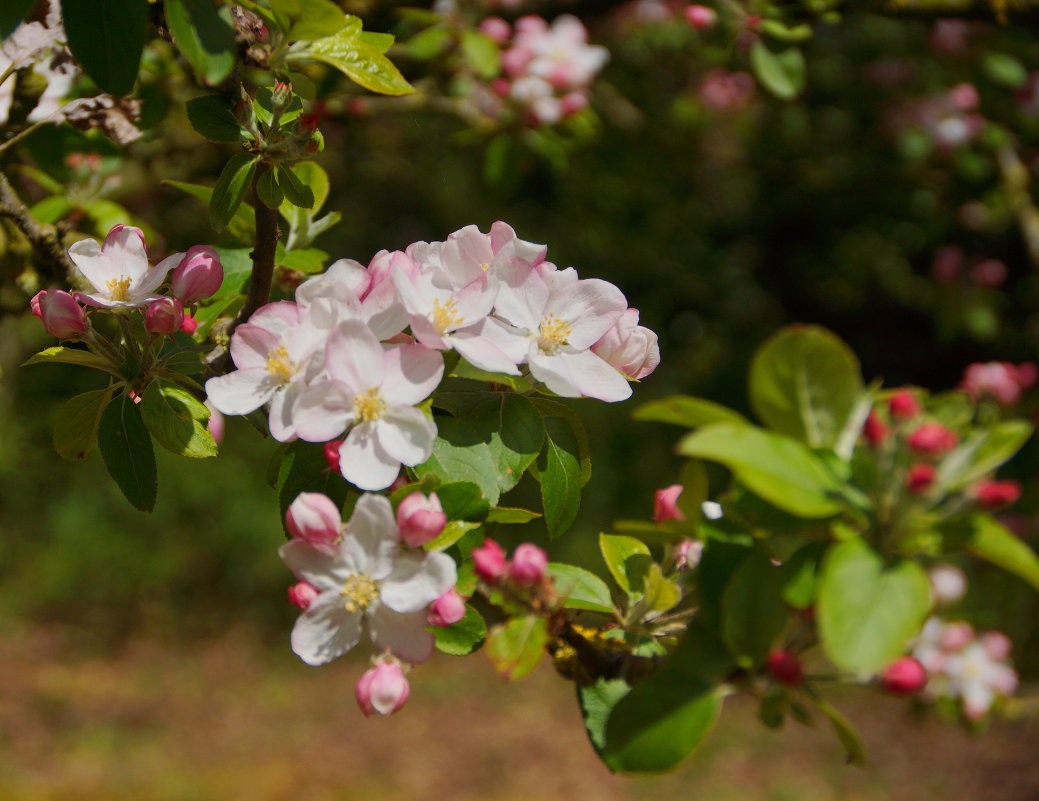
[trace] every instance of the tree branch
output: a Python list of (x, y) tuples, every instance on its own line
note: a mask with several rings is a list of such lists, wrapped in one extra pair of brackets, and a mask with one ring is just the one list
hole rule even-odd
[(48, 268), (41, 271), (48, 277), (61, 279), (66, 282), (70, 282), (76, 271), (68, 255), (55, 226), (37, 221), (19, 197), (5, 174), (0, 170), (0, 217), (10, 218), (41, 256), (41, 266)]
[(279, 234), (277, 209), (268, 208), (259, 198), (256, 192), (257, 184), (261, 177), (271, 170), (271, 164), (261, 161), (255, 172), (252, 186), (255, 199), (255, 213), (256, 243), (251, 255), (253, 264), (249, 288), (246, 300), (237, 317), (237, 322), (247, 320), (255, 311), (269, 301), (273, 280), (276, 250)]

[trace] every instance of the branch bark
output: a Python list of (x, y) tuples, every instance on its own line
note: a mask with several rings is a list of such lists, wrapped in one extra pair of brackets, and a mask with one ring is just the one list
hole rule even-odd
[(15, 225), (25, 236), (41, 256), (41, 271), (46, 277), (70, 283), (76, 271), (68, 255), (55, 226), (37, 221), (15, 191), (6, 175), (0, 170), (0, 216), (11, 219)]
[(261, 161), (256, 170), (252, 181), (255, 209), (256, 244), (251, 254), (253, 264), (248, 294), (245, 302), (237, 318), (238, 322), (246, 320), (258, 309), (269, 301), (273, 280), (276, 250), (279, 234), (277, 209), (270, 209), (260, 200), (256, 192), (256, 186), (261, 177), (271, 170), (271, 165)]

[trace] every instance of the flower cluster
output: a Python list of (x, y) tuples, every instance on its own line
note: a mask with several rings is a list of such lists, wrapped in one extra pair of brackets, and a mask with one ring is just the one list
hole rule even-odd
[(1039, 370), (1034, 363), (1024, 363), (1017, 365), (1007, 362), (971, 363), (965, 370), (959, 388), (976, 400), (985, 397), (990, 397), (1002, 406), (1013, 406), (1020, 401), (1024, 392), (1034, 387), (1039, 379)]
[(935, 617), (928, 621), (913, 648), (912, 655), (928, 673), (927, 690), (928, 695), (961, 701), (963, 711), (968, 719), (977, 720), (986, 715), (998, 697), (1011, 695), (1015, 690), (1019, 678), (1008, 662), (1013, 643), (1001, 632), (991, 631), (978, 636), (967, 622), (945, 622)]
[(609, 60), (609, 53), (605, 47), (587, 44), (587, 29), (580, 20), (570, 15), (559, 16), (550, 24), (536, 14), (518, 18), (513, 29), (503, 18), (495, 17), (486, 18), (481, 25), (481, 31), (504, 46), (501, 58), (504, 75), (493, 83), (495, 94), (516, 104), (529, 122), (535, 125), (554, 125), (564, 118), (583, 109), (588, 105), (587, 90), (595, 76)]
[(417, 406), (431, 396), (444, 374), (444, 351), (454, 351), (479, 371), (516, 376), (527, 373), (557, 395), (620, 401), (632, 394), (628, 382), (649, 374), (659, 361), (656, 334), (637, 324), (638, 316), (615, 286), (599, 279), (580, 279), (573, 268), (561, 269), (545, 260), (546, 247), (520, 240), (510, 226), (497, 221), (485, 235), (472, 225), (455, 232), (442, 242), (416, 242), (403, 251), (377, 253), (367, 268), (352, 260), (341, 260), (297, 288), (294, 301), (268, 303), (235, 330), (229, 348), (237, 370), (206, 382), (210, 403), (224, 414), (243, 415), (269, 404), (270, 431), (280, 441), (330, 442), (347, 433), (337, 451), (341, 475), (362, 490), (377, 491), (391, 486), (403, 466), (415, 466), (429, 459), (437, 430), (435, 422)]
[(984, 130), (987, 124), (985, 117), (976, 111), (980, 103), (980, 98), (976, 88), (972, 84), (964, 83), (953, 87), (943, 94), (919, 101), (904, 111), (903, 125), (916, 128), (923, 131), (938, 150), (948, 151), (973, 142)]

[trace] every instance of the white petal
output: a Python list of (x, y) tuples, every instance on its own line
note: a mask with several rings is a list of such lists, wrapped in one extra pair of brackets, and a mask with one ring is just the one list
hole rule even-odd
[(163, 284), (170, 270), (176, 267), (180, 262), (185, 254), (178, 253), (169, 256), (147, 271), (139, 280), (134, 288), (136, 294), (151, 293)]
[(290, 301), (277, 301), (262, 306), (249, 318), (248, 323), (262, 328), (280, 338), (285, 332), (299, 324), (299, 310), (297, 304)]
[(393, 483), (400, 471), (400, 460), (389, 455), (379, 441), (373, 423), (362, 423), (352, 428), (340, 450), (340, 463), (343, 476), (360, 489), (368, 491), (377, 491), (385, 489)]
[(537, 329), (544, 315), (550, 294), (548, 284), (538, 271), (519, 259), (514, 259), (499, 268), (498, 275), (500, 282), (498, 294), (495, 303), (495, 313), (520, 329)]
[(268, 419), (270, 432), (273, 438), (280, 442), (290, 442), (296, 440), (298, 435), (294, 419), (295, 411), (295, 406), (300, 396), (306, 389), (306, 384), (302, 381), (294, 381), (280, 390), (275, 392), (271, 400)]
[(401, 660), (414, 664), (424, 662), (432, 656), (434, 648), (434, 639), (433, 634), (425, 630), (427, 623), (427, 614), (424, 610), (406, 615), (399, 614), (380, 604), (368, 618), (369, 629), (372, 640), (381, 649), (388, 649)]
[(225, 375), (212, 378), (207, 381), (205, 387), (208, 399), (217, 410), (226, 415), (245, 415), (259, 408), (271, 398), (277, 387), (271, 382), (265, 369), (246, 369), (232, 372)]
[[(448, 338), (451, 346), (468, 362), (481, 370), (514, 375), (519, 375), (517, 365), (527, 353), (529, 340), (526, 336), (503, 334), (502, 341), (509, 346), (513, 352), (519, 354), (519, 358), (512, 358), (488, 338), (484, 336), (484, 332), (498, 333), (505, 331), (500, 324), (496, 324), (489, 318), (485, 318), (484, 322), (476, 326), (458, 330)], [(518, 330), (510, 327), (513, 332)]]
[(591, 351), (575, 352), (565, 347), (554, 355), (546, 355), (534, 346), (531, 350), (530, 365), (531, 373), (557, 394), (568, 397), (586, 396), (609, 402), (624, 400), (631, 396), (631, 388), (626, 379), (610, 365)]
[(301, 540), (294, 539), (280, 546), (278, 553), (287, 566), (298, 578), (311, 584), (320, 591), (334, 590), (338, 592), (348, 576), (357, 571), (355, 565), (349, 564), (341, 550), (326, 550), (312, 545)]
[(382, 347), (366, 324), (356, 319), (342, 323), (335, 328), (330, 336), (326, 350), (326, 368), (332, 377), (343, 382), (357, 395), (366, 392), (371, 388), (377, 388), (382, 384), (385, 368), (385, 359)]
[(362, 612), (347, 612), (338, 591), (328, 591), (314, 600), (310, 607), (299, 616), (291, 634), (292, 650), (306, 663), (312, 665), (326, 664), (347, 652), (358, 643), (361, 633)]
[(366, 493), (358, 499), (350, 519), (346, 526), (344, 541), (357, 546), (355, 561), (357, 570), (378, 581), (386, 577), (391, 571), (400, 546), (400, 539), (392, 506), (387, 497)]
[(414, 466), (426, 461), (430, 457), (437, 430), (435, 423), (419, 410), (410, 406), (391, 406), (385, 412), (381, 420), (376, 423), (378, 443), (392, 458), (407, 466)]
[(552, 295), (544, 311), (568, 322), (571, 328), (568, 343), (577, 350), (583, 350), (590, 347), (608, 331), (627, 308), (627, 302), (620, 290), (614, 285), (599, 279), (588, 279), (554, 286)]
[(295, 431), (300, 438), (312, 442), (324, 442), (334, 439), (343, 433), (353, 418), (353, 410), (354, 396), (344, 384), (334, 381), (324, 381), (314, 385), (302, 393), (296, 401), (292, 412)]
[(443, 376), (444, 362), (441, 354), (422, 345), (415, 344), (396, 347), (385, 351), (385, 371), (381, 386), (381, 395), (387, 403), (413, 405), (421, 402), (433, 392)]
[(381, 583), (380, 596), (383, 604), (400, 613), (414, 612), (426, 607), (454, 586), (457, 579), (457, 568), (453, 559), (446, 554), (438, 552), (427, 553), (409, 552), (400, 555), (388, 577)]
[(270, 352), (278, 347), (279, 340), (276, 336), (265, 329), (250, 323), (243, 323), (236, 328), (231, 340), (230, 348), (233, 361), (238, 369), (260, 368), (266, 370), (266, 365)]
[(68, 255), (86, 279), (98, 290), (102, 292), (107, 292), (106, 285), (109, 280), (119, 278), (120, 274), (116, 265), (103, 253), (100, 245), (95, 239), (87, 238), (75, 242), (68, 250)]

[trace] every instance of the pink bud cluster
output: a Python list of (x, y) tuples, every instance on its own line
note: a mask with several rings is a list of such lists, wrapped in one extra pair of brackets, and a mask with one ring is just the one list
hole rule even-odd
[(504, 549), (494, 540), (487, 537), (482, 545), (473, 550), (472, 555), (476, 575), (482, 581), (493, 586), (507, 581), (520, 588), (533, 589), (543, 584), (547, 575), (548, 557), (544, 550), (530, 543), (520, 544), (515, 550), (511, 561), (507, 559)]
[(988, 289), (994, 289), (1003, 285), (1008, 277), (1008, 266), (1000, 259), (977, 256), (968, 257), (960, 247), (953, 245), (945, 245), (938, 249), (934, 254), (931, 266), (931, 277), (938, 284), (952, 284), (962, 279), (975, 286)]
[(991, 398), (1004, 408), (1018, 404), (1025, 392), (1035, 386), (1039, 379), (1039, 368), (1033, 363), (1022, 363), (1017, 365), (1007, 362), (989, 362), (987, 363), (971, 363), (965, 370), (959, 388), (975, 399)]

